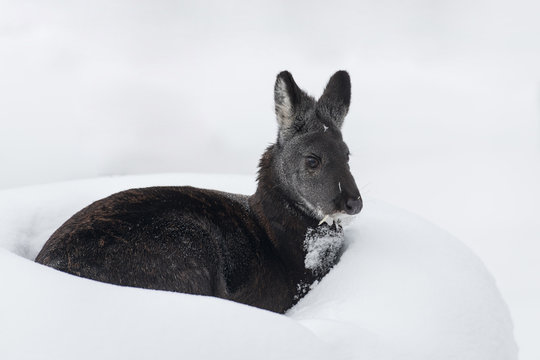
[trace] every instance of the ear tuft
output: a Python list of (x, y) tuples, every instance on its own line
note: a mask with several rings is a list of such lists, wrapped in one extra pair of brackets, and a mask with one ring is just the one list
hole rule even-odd
[(342, 70), (335, 73), (330, 79), (324, 91), (317, 104), (317, 110), (319, 114), (331, 121), (339, 128), (341, 128), (345, 117), (348, 112), (351, 96), (351, 83), (349, 74), (345, 71)]

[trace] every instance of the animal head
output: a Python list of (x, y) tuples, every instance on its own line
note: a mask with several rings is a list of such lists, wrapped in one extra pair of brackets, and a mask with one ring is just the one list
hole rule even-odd
[(362, 205), (360, 194), (349, 167), (349, 150), (342, 137), (341, 128), (349, 107), (351, 92), (350, 77), (346, 71), (337, 71), (330, 79), (321, 97), (317, 101), (298, 87), (290, 73), (284, 70), (277, 77), (274, 90), (275, 108), (279, 128), (274, 163), (281, 186), (295, 202), (310, 215), (320, 220), (337, 217), (342, 214), (354, 215), (361, 211)]

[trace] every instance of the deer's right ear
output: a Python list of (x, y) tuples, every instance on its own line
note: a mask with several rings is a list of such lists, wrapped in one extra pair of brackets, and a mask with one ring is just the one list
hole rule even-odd
[(277, 75), (274, 90), (275, 110), (279, 128), (279, 133), (280, 139), (283, 139), (285, 134), (290, 134), (294, 128), (295, 116), (299, 106), (302, 96), (302, 91), (295, 82), (291, 74), (287, 71), (283, 71)]
[(330, 79), (322, 95), (318, 101), (317, 106), (318, 112), (323, 114), (327, 119), (332, 121), (339, 129), (342, 126), (344, 119), (348, 112), (351, 98), (351, 83), (349, 74), (345, 71), (342, 70), (335, 73)]

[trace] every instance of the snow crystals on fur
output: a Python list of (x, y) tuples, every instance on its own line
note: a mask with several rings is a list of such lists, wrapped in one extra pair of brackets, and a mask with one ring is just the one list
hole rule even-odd
[(309, 228), (306, 234), (304, 242), (304, 249), (306, 250), (305, 265), (306, 269), (311, 269), (315, 274), (327, 272), (335, 263), (344, 243), (344, 234), (341, 226), (337, 222), (334, 226), (330, 227), (326, 225), (319, 226), (315, 229)]

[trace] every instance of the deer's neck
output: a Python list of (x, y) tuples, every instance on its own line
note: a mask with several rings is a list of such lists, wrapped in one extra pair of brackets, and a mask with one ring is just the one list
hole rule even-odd
[(289, 197), (276, 179), (273, 169), (273, 160), (272, 151), (272, 145), (265, 153), (261, 159), (257, 190), (255, 194), (250, 197), (249, 204), (257, 219), (267, 234), (272, 246), (288, 270), (293, 273), (295, 278), (308, 276), (312, 273), (304, 267), (306, 254), (305, 241), (308, 231), (317, 227), (318, 221), (308, 215)]

